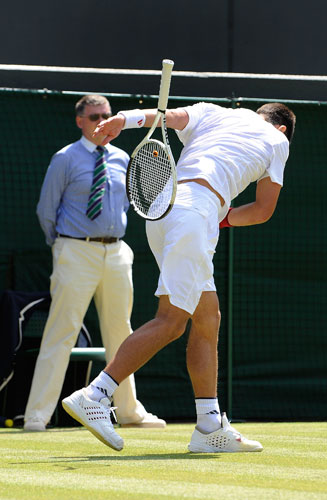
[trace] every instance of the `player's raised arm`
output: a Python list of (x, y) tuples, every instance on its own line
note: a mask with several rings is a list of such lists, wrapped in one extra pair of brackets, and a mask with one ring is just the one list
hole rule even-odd
[[(157, 113), (157, 109), (146, 109), (144, 110), (136, 109), (134, 110), (122, 111), (107, 120), (101, 122), (94, 131), (93, 136), (103, 135), (104, 139), (102, 145), (109, 143), (119, 135), (123, 129), (146, 127), (151, 127), (155, 119)], [(179, 130), (183, 130), (189, 121), (188, 113), (182, 108), (166, 110), (166, 123), (168, 128)], [(157, 126), (160, 126), (160, 120), (159, 122)]]
[(111, 117), (107, 120), (100, 122), (96, 128), (93, 133), (93, 137), (96, 137), (100, 135), (103, 136), (103, 140), (101, 144), (106, 145), (114, 139), (119, 136), (120, 133), (124, 126), (125, 120), (124, 116), (120, 114)]
[[(179, 130), (183, 130), (188, 123), (189, 119), (187, 112), (182, 108), (178, 108), (176, 109), (171, 109), (166, 110), (166, 124), (168, 128)], [(144, 111), (145, 116), (145, 120), (144, 127), (151, 127), (153, 123), (157, 113), (157, 109), (148, 109)], [(161, 123), (160, 120), (157, 126), (160, 126)]]

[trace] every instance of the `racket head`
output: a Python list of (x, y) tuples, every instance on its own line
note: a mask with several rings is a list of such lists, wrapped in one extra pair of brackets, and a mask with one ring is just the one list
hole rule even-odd
[(176, 194), (176, 188), (177, 184), (175, 163), (169, 148), (162, 142), (154, 139), (148, 139), (139, 145), (132, 154), (129, 163), (126, 176), (126, 190), (129, 201), (134, 210), (142, 217), (148, 220), (158, 220), (166, 216), (172, 208)]

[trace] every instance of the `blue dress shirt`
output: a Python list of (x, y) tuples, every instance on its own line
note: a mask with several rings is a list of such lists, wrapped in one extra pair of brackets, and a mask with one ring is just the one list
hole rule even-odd
[(125, 233), (127, 222), (126, 214), (129, 206), (125, 188), (125, 180), (129, 157), (126, 152), (110, 144), (106, 145), (107, 177), (106, 189), (103, 201), (103, 209), (100, 215), (93, 221), (86, 216), (87, 204), (93, 177), (93, 171), (97, 156), (96, 146), (82, 135), (82, 138), (58, 151), (52, 158), (42, 186), (39, 202), (37, 206), (37, 214), (42, 228), (46, 237), (46, 241), (50, 246), (54, 243), (57, 233), (59, 233), (78, 238), (89, 237), (123, 237)]

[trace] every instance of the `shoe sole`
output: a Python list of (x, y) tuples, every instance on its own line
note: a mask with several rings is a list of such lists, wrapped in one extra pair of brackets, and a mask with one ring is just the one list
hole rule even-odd
[(213, 450), (206, 447), (196, 446), (192, 446), (190, 443), (188, 446), (188, 450), (192, 453), (230, 453), (251, 452), (260, 452), (263, 450), (262, 446), (260, 449), (259, 447), (251, 449), (246, 450), (246, 449), (241, 450), (236, 450), (232, 451), (228, 450)]
[(86, 428), (99, 440), (104, 444), (108, 446), (116, 451), (121, 451), (123, 448), (124, 444), (123, 443), (121, 447), (117, 447), (113, 444), (108, 441), (100, 434), (89, 426), (84, 422), (82, 420), (66, 402), (62, 401), (62, 405), (65, 411), (73, 418)]
[(41, 428), (43, 429), (39, 428), (38, 429), (36, 428), (27, 428), (25, 426), (23, 430), (26, 432), (45, 432), (46, 430), (45, 428)]

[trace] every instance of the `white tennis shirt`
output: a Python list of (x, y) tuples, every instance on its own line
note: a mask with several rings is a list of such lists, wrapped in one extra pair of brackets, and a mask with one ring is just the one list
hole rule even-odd
[(204, 102), (183, 108), (188, 113), (189, 121), (186, 127), (181, 131), (175, 130), (184, 147), (177, 165), (177, 175), (179, 180), (202, 178), (206, 180), (224, 199), (227, 205), (252, 182), (257, 181), (269, 176), (273, 182), (283, 185), (283, 176), (285, 164), (289, 153), (289, 143), (285, 135), (271, 124), (266, 122), (256, 113), (247, 109), (231, 109)]

